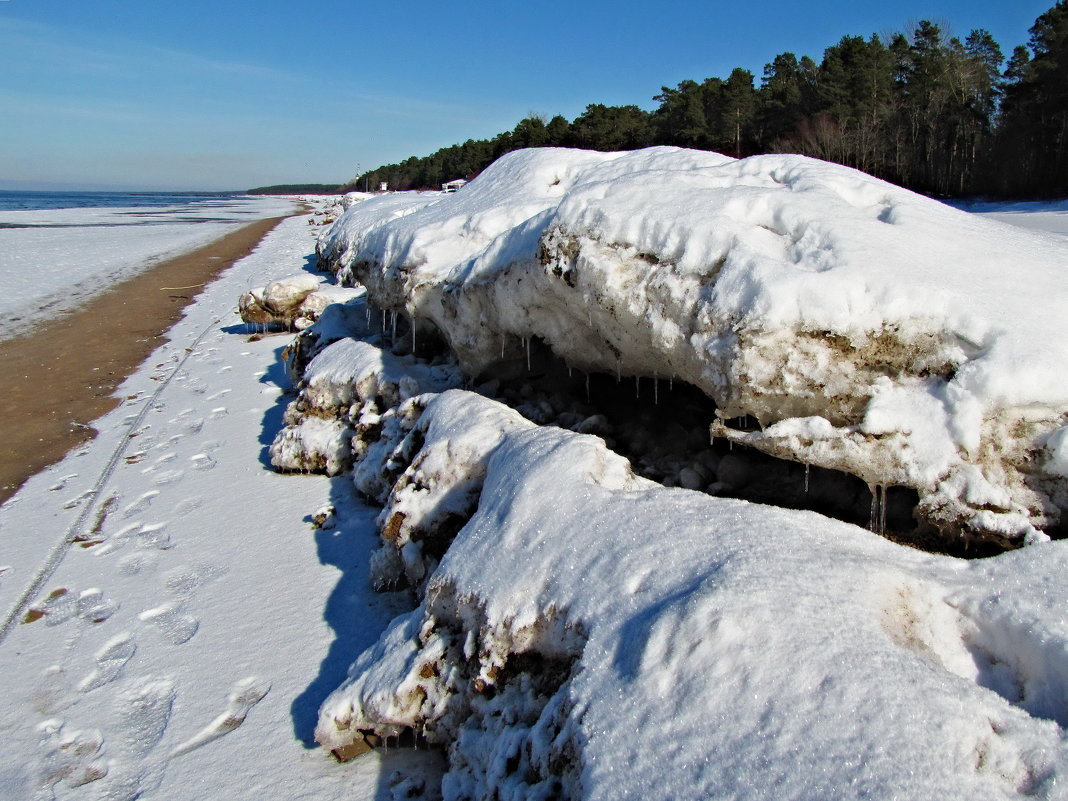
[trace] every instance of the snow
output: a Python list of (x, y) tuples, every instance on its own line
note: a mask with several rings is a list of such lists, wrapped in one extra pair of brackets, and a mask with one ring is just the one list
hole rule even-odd
[(0, 211), (0, 338), (8, 338), (26, 330), (28, 326), (78, 305), (116, 281), (131, 276), (153, 264), (207, 244), (241, 226), (260, 219), (292, 213), (295, 207), (294, 199), (250, 197), (200, 203), (190, 206), (154, 208), (107, 208)]
[(315, 322), (326, 308), (331, 305), (344, 303), (362, 294), (364, 290), (339, 287), (324, 282), (320, 277), (306, 273), (276, 279), (265, 286), (252, 289), (239, 298), (239, 312), (243, 321), (267, 326), (280, 325), (290, 329), (302, 330)]
[[(453, 390), (430, 401), (418, 422), (425, 439), (381, 517), (404, 513), (404, 527), (434, 529), (437, 508), (469, 474), (479, 476), (473, 511), (424, 588), (422, 607), (397, 619), (324, 705), (316, 737), (328, 747), (342, 747), (362, 730), (393, 737), (410, 726), (430, 741), (452, 744), (445, 797), (700, 798), (1010, 798), (1019, 792), (1063, 798), (1060, 776), (1068, 766), (1062, 726), (1067, 723), (1068, 629), (1063, 613), (1064, 543), (1046, 544), (984, 562), (969, 563), (899, 547), (865, 530), (810, 513), (794, 512), (665, 488), (636, 477), (599, 439), (526, 422), (495, 402)], [(392, 543), (404, 550), (414, 542), (402, 532)]]
[[(304, 264), (319, 230), (297, 216), (282, 223), (256, 250), (207, 288), (172, 331), (169, 339), (121, 389), (122, 406), (95, 423), (97, 438), (28, 482), (0, 511), (0, 608), (9, 624), (0, 643), (0, 672), (5, 678), (0, 724), (7, 755), (0, 770), (0, 797), (14, 799), (190, 799), (323, 798), (391, 799), (394, 770), (415, 782), (428, 755), (388, 751), (343, 767), (319, 749), (309, 751), (317, 706), (344, 675), (349, 663), (407, 603), (397, 596), (373, 594), (367, 575), (375, 512), (354, 499), (348, 480), (284, 476), (269, 469), (262, 449), (280, 425), (287, 383), (279, 356), (291, 335), (267, 335), (254, 342), (234, 312), (236, 298), (250, 287), (289, 275)], [(307, 516), (326, 505), (339, 511), (333, 528), (314, 529)]]
[[(737, 159), (665, 147), (625, 153), (538, 149), (507, 154), (455, 195), (398, 195), (372, 199), (352, 208), (319, 240), (319, 252), (340, 274), (366, 284), (375, 303), (436, 327), (469, 375), (478, 375), (536, 336), (571, 366), (586, 372), (676, 378), (696, 386), (716, 401), (722, 420), (749, 414), (764, 427), (799, 418), (822, 417), (832, 425), (817, 439), (804, 440), (718, 427), (713, 432), (785, 458), (853, 473), (873, 486), (899, 484), (919, 491), (921, 517), (930, 526), (1003, 541), (1034, 539), (1060, 519), (1060, 508), (1040, 485), (1054, 475), (1032, 479), (1030, 454), (1068, 415), (1068, 318), (1059, 312), (1068, 302), (1068, 241), (967, 214), (840, 166), (789, 155)], [(890, 426), (895, 442), (885, 448)]]
[[(95, 423), (99, 436), (29, 482), (0, 509), (0, 670), (6, 678), (0, 725), (8, 756), (0, 770), (0, 797), (37, 799), (496, 798), (1064, 798), (1068, 765), (1068, 620), (1065, 616), (1065, 541), (1045, 541), (975, 562), (904, 548), (865, 529), (816, 514), (720, 498), (643, 479), (597, 435), (609, 425), (602, 415), (575, 416), (570, 429), (537, 423), (491, 397), (499, 383), (472, 373), (526, 368), (535, 335), (578, 368), (687, 381), (762, 418), (763, 430), (722, 434), (819, 465), (840, 461), (875, 481), (898, 475), (960, 501), (993, 530), (1021, 500), (1006, 463), (971, 454), (1019, 446), (1052, 505), (1068, 505), (1068, 419), (1052, 386), (1065, 375), (1058, 359), (1058, 325), (1063, 287), (1052, 281), (1063, 242), (968, 216), (837, 168), (785, 157), (738, 162), (714, 155), (662, 149), (629, 155), (539, 151), (510, 158), (453, 195), (380, 195), (357, 202), (317, 242), (324, 257), (368, 283), (294, 337), (237, 322), (236, 298), (301, 271), (319, 228), (292, 217), (201, 294), (161, 348), (121, 387), (121, 407)], [(394, 311), (436, 325), (458, 357), (414, 358), (410, 332)], [(270, 467), (280, 447), (295, 458), (288, 470), (342, 472), (335, 477), (286, 475)], [(933, 263), (908, 260), (941, 258), (951, 302), (930, 288)], [(681, 483), (700, 486), (715, 476), (695, 457)], [(837, 324), (830, 334), (804, 328), (809, 310)], [(757, 218), (799, 233), (792, 245), (755, 224)], [(1001, 327), (983, 293), (1003, 290)], [(903, 227), (906, 243), (880, 238), (880, 227)], [(722, 259), (710, 284), (699, 254)], [(741, 363), (766, 388), (738, 385)], [(725, 335), (712, 311), (737, 311)], [(341, 765), (328, 752), (353, 753), (374, 749)], [(939, 226), (950, 243), (925, 242)], [(540, 399), (518, 404), (535, 417)]]

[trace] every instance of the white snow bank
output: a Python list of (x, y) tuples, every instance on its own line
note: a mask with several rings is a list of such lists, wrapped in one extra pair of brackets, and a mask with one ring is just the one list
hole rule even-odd
[(1067, 242), (967, 214), (843, 167), (788, 154), (735, 160), (712, 153), (655, 148), (623, 154), (540, 148), (506, 155), (458, 194), (390, 194), (351, 207), (319, 241), (318, 252), (333, 268), (366, 284), (375, 303), (436, 325), (468, 374), (477, 374), (537, 336), (571, 365), (584, 370), (685, 380), (715, 399), (722, 419), (751, 414), (770, 430), (743, 434), (720, 426), (715, 432), (786, 458), (854, 473), (873, 486), (903, 484), (920, 492), (919, 516), (933, 527), (1011, 541), (1043, 538), (1037, 530), (1056, 526), (1064, 514), (1065, 478), (1032, 457), (1043, 441), (1068, 420)]
[(344, 337), (322, 347), (304, 368), (297, 398), (288, 406), (284, 417), (285, 427), (278, 433), (269, 449), (272, 464), (280, 470), (325, 472), (333, 476), (347, 469), (352, 463), (353, 449), (351, 441), (357, 426), (377, 427), (380, 412), (398, 406), (402, 401), (425, 392), (437, 392), (459, 384), (460, 376), (453, 365), (430, 366), (410, 356), (397, 356), (368, 342)]
[(267, 325), (282, 325), (289, 329), (302, 330), (314, 323), (328, 306), (339, 303), (343, 304), (363, 294), (363, 288), (345, 288), (322, 283), (321, 279), (307, 272), (275, 280), (263, 287), (253, 289), (239, 297), (239, 312), (243, 322)]
[(974, 564), (896, 546), (862, 529), (808, 513), (782, 510), (661, 487), (631, 474), (628, 464), (596, 438), (532, 424), (491, 400), (456, 390), (415, 401), (417, 422), (387, 433), (398, 480), (384, 514), (386, 546), (413, 580), (437, 561), (423, 558), (447, 510), (466, 519), (424, 587), (420, 608), (396, 620), (322, 707), (316, 738), (330, 749), (343, 749), (368, 734), (393, 738), (410, 728), (427, 741), (449, 744), (450, 770), (443, 783), (444, 798), (700, 799), (714, 797), (788, 799), (817, 798), (1063, 798), (1068, 760), (1068, 627), (1063, 614), (1063, 582), (1068, 546), (1052, 542)]

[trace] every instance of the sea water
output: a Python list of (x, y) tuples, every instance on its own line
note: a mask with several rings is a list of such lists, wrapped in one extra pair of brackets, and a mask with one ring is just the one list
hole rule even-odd
[(145, 192), (24, 191), (0, 190), (0, 211), (11, 210), (34, 210), (92, 208), (153, 208), (223, 202), (240, 196), (231, 193)]

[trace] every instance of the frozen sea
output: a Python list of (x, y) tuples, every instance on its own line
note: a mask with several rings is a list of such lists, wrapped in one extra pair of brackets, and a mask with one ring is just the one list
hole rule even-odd
[(70, 309), (111, 286), (166, 259), (200, 247), (244, 225), (261, 219), (289, 214), (297, 208), (295, 200), (271, 197), (156, 194), (0, 192), (0, 339), (12, 338), (30, 326)]

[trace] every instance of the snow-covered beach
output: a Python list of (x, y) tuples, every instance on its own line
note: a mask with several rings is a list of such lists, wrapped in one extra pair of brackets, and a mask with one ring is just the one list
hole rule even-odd
[[(369, 286), (378, 305), (332, 306), (287, 355), (303, 393), (292, 406), (281, 356), (292, 335), (257, 336), (232, 313), (238, 295), (305, 269), (319, 230), (291, 218), (202, 294), (162, 348), (122, 387), (123, 405), (98, 423), (99, 437), (31, 481), (0, 510), (0, 603), (7, 613), (0, 654), (8, 689), (0, 720), (12, 757), (0, 774), (0, 793), (11, 798), (536, 798), (958, 798), (1065, 797), (1068, 649), (1064, 543), (1013, 527), (1020, 550), (975, 562), (920, 552), (821, 514), (717, 498), (729, 478), (719, 456), (676, 465), (651, 482), (609, 447), (625, 435), (582, 398), (582, 370), (622, 374), (671, 410), (671, 379), (701, 384), (684, 357), (657, 344), (675, 340), (682, 317), (653, 314), (690, 290), (626, 272), (644, 264), (698, 275), (706, 261), (728, 278), (745, 268), (777, 288), (779, 262), (818, 278), (840, 268), (871, 225), (920, 230), (924, 215), (947, 238), (942, 253), (976, 253), (994, 237), (1028, 246), (1029, 268), (1056, 269), (1065, 214), (1056, 206), (983, 211), (1057, 234), (1033, 235), (947, 217), (907, 195), (786, 162), (780, 171), (706, 155), (647, 153), (644, 164), (571, 153), (527, 154), (453, 195), (392, 195), (359, 203), (320, 240), (325, 256)], [(996, 396), (1000, 329), (984, 329), (983, 309), (973, 305), (953, 323), (995, 352), (965, 349), (953, 369), (882, 385), (860, 405), (872, 416), (847, 437), (902, 438), (914, 479), (936, 459), (973, 483), (960, 505), (1019, 521), (1027, 503), (977, 499), (976, 467), (991, 487), (1006, 476), (968, 457), (967, 433), (982, 428), (962, 392)], [(1060, 362), (1047, 356), (1048, 383), (1033, 378), (1026, 353), (1014, 365), (1033, 426), (1060, 413), (1031, 462), (1047, 472), (1043, 491), (1056, 505), (1066, 422), (1048, 385), (1064, 378)], [(726, 393), (742, 413), (760, 418), (785, 405), (788, 415), (720, 433), (741, 443), (801, 419), (815, 473), (827, 455), (810, 445), (849, 423), (818, 407)], [(936, 319), (946, 280), (923, 270), (875, 310)], [(552, 372), (551, 351), (572, 363), (574, 398), (541, 394), (523, 375)], [(821, 230), (810, 217), (827, 187), (850, 190), (845, 204)], [(947, 429), (915, 424), (931, 397), (945, 398)], [(541, 279), (587, 293), (574, 309), (536, 283)], [(714, 227), (688, 239), (686, 224), (714, 208), (727, 245)], [(822, 323), (846, 326), (872, 310), (861, 291), (844, 301), (854, 316)], [(410, 744), (336, 764), (326, 749), (348, 755), (391, 740)], [(337, 473), (333, 478), (272, 473), (270, 462)], [(447, 772), (438, 790), (441, 753), (412, 749), (411, 742), (447, 748)], [(1048, 289), (1035, 315), (1055, 313), (1063, 297)], [(440, 347), (441, 332), (469, 370), (466, 379)], [(764, 312), (790, 328), (778, 295)], [(973, 259), (977, 292), (995, 278)], [(406, 325), (409, 317), (434, 322), (440, 335)], [(779, 205), (758, 195), (762, 189), (794, 194)], [(970, 371), (985, 382), (942, 389)], [(461, 388), (498, 361), (475, 392)], [(667, 177), (693, 191), (665, 196)], [(725, 206), (701, 180), (720, 180)], [(952, 239), (958, 224), (980, 243)], [(964, 456), (948, 460), (947, 435)], [(616, 347), (598, 355), (598, 334)]]
[(232, 198), (167, 207), (68, 208), (43, 210), (0, 210), (0, 339), (17, 335), (36, 323), (68, 310), (98, 291), (170, 257), (192, 250), (255, 220), (289, 214), (296, 208), (292, 200), (277, 198)]

